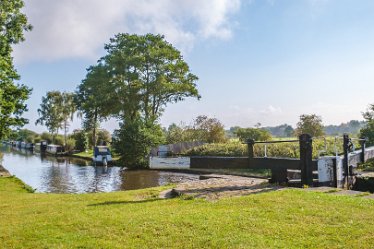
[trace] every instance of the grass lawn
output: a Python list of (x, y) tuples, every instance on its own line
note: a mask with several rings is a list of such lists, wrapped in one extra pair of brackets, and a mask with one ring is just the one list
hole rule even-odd
[(374, 248), (374, 201), (358, 197), (337, 196), (300, 190), (292, 190), (278, 191), (210, 202), (199, 199), (178, 198), (169, 200), (157, 200), (158, 192), (166, 187), (134, 191), (91, 194), (44, 194), (28, 193), (23, 184), (15, 178), (0, 178), (0, 248), (171, 248), (315, 248)]
[[(89, 150), (86, 152), (82, 152), (73, 154), (73, 156), (75, 156), (87, 159), (92, 160), (93, 156), (93, 150), (91, 150), (93, 149)], [(119, 160), (119, 157), (117, 155), (113, 154), (112, 154), (114, 162), (115, 161)]]

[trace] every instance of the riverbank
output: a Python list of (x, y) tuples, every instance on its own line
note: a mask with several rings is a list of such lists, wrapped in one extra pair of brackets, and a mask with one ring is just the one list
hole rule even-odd
[(90, 194), (42, 194), (28, 193), (22, 186), (21, 182), (14, 177), (4, 178), (0, 179), (0, 220), (5, 221), (0, 223), (0, 248), (171, 248), (323, 248), (351, 247), (372, 248), (374, 244), (374, 236), (371, 232), (374, 228), (374, 222), (371, 218), (374, 214), (374, 200), (345, 196), (340, 196), (294, 189), (275, 191), (239, 197), (218, 199), (214, 201), (182, 197), (171, 199), (158, 199), (160, 192), (170, 188), (170, 186), (132, 191)]
[(8, 170), (6, 170), (1, 164), (0, 167), (0, 177), (7, 177), (11, 176)]

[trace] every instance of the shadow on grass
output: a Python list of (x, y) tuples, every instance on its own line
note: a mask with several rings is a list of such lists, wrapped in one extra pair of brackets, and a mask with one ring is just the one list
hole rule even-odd
[(156, 199), (150, 199), (134, 201), (111, 201), (87, 205), (88, 206), (100, 206), (115, 205), (132, 204), (147, 203), (149, 202), (162, 201), (166, 199), (162, 199), (158, 198)]

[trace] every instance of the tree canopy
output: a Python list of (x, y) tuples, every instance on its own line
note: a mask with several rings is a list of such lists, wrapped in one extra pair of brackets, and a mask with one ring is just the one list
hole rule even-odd
[(363, 116), (366, 121), (366, 125), (360, 130), (360, 136), (367, 139), (368, 140), (367, 143), (369, 145), (374, 145), (374, 104), (370, 104), (366, 112), (363, 113)]
[(324, 131), (324, 127), (322, 123), (322, 119), (321, 117), (314, 114), (308, 115), (304, 114), (300, 116), (300, 120), (297, 124), (297, 127), (295, 131), (296, 135), (300, 135), (304, 133), (306, 133), (312, 136), (313, 137), (323, 136), (325, 134)]
[(32, 26), (28, 23), (26, 15), (21, 12), (21, 10), (24, 5), (23, 0), (10, 0), (6, 1), (1, 1), (0, 6), (0, 139), (10, 134), (12, 128), (23, 126), (29, 121), (21, 116), (27, 109), (25, 102), (28, 98), (32, 90), (24, 85), (15, 82), (21, 79), (14, 67), (13, 62), (12, 53), (13, 51), (12, 46), (20, 42), (24, 41), (24, 32), (31, 30)]
[(39, 119), (37, 119), (36, 124), (45, 125), (53, 137), (58, 133), (59, 129), (64, 129), (65, 133), (65, 145), (66, 143), (66, 136), (68, 125), (69, 120), (72, 120), (75, 111), (74, 98), (72, 93), (63, 92), (57, 91), (51, 91), (46, 94), (47, 95), (42, 97), (42, 102), (39, 109), (38, 108)]
[(102, 58), (101, 62), (107, 66), (109, 77), (109, 82), (113, 87), (117, 104), (112, 109), (114, 115), (118, 117), (122, 120), (130, 119), (135, 120), (139, 117), (146, 122), (150, 121), (154, 122), (160, 117), (168, 103), (175, 103), (183, 100), (187, 97), (195, 97), (200, 98), (196, 86), (197, 76), (191, 73), (188, 65), (183, 59), (179, 51), (164, 39), (164, 36), (151, 34), (141, 35), (119, 34), (110, 40), (110, 43), (105, 45), (107, 55)]
[(135, 35), (119, 33), (105, 45), (106, 55), (99, 60), (98, 64), (89, 68), (86, 77), (79, 86), (76, 92), (79, 109), (84, 115), (87, 127), (94, 131), (94, 138), (98, 122), (109, 117), (116, 117), (120, 123), (120, 128), (115, 133), (114, 148), (122, 155), (122, 159), (126, 162), (126, 166), (131, 167), (130, 164), (144, 166), (145, 159), (152, 147), (164, 140), (162, 130), (158, 122), (167, 104), (182, 101), (188, 97), (200, 98), (196, 85), (197, 77), (191, 73), (188, 65), (184, 60), (180, 52), (164, 39), (164, 36), (151, 34), (141, 35)]

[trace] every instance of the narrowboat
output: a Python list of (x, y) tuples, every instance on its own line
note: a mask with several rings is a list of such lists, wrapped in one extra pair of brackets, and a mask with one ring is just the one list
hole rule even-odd
[(112, 161), (112, 158), (110, 150), (107, 146), (98, 146), (94, 147), (94, 153), (93, 160), (95, 164), (102, 164), (105, 166), (110, 162)]
[(47, 148), (47, 141), (41, 141), (40, 143), (36, 143), (35, 146), (35, 151), (43, 153), (46, 152)]
[(50, 144), (51, 145), (47, 145), (46, 152), (46, 153), (54, 155), (62, 155), (64, 154), (64, 150), (62, 146), (58, 145)]
[(33, 150), (34, 148), (34, 144), (32, 143), (26, 143), (25, 148), (25, 149), (29, 150)]

